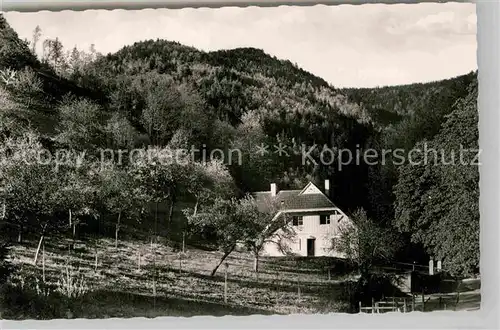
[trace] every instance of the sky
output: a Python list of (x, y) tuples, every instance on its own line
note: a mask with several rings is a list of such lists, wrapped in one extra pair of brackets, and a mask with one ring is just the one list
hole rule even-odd
[(21, 38), (31, 40), (34, 28), (38, 25), (42, 30), (42, 38), (59, 38), (66, 48), (88, 49), (92, 43), (99, 52), (106, 54), (138, 41), (158, 38), (174, 41), (206, 51), (244, 47), (262, 48), (266, 53), (295, 63), (302, 68), (324, 79), (336, 87), (371, 87), (433, 81), (457, 76), (477, 69), (476, 16), (475, 3), (445, 3), (339, 5), (335, 6), (318, 5), (314, 6), (246, 7), (205, 8), (126, 10), (100, 10), (23, 13), (17, 12), (8, 12), (3, 15)]

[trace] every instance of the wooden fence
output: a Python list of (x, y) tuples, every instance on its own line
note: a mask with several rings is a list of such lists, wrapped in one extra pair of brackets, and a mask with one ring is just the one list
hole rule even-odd
[(387, 300), (374, 302), (372, 299), (372, 305), (363, 307), (361, 302), (359, 302), (359, 313), (368, 313), (372, 314), (375, 313), (396, 312), (400, 312), (404, 313), (409, 312), (415, 309), (415, 305), (414, 301), (410, 298), (402, 297), (388, 297)]

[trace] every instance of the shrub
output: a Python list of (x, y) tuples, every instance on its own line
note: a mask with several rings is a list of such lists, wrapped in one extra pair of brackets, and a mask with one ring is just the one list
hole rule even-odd
[(77, 309), (82, 297), (90, 290), (84, 277), (77, 271), (73, 271), (68, 267), (62, 272), (58, 281), (54, 284), (48, 284), (43, 282), (39, 277), (25, 269), (11, 276), (8, 282), (0, 287), (0, 309), (2, 317), (8, 319), (49, 319), (70, 317), (73, 310)]
[(0, 308), (3, 318), (12, 319), (45, 319), (60, 318), (65, 304), (64, 297), (54, 292), (52, 288), (44, 283), (31, 273), (27, 275), (17, 275), (12, 277), (8, 282), (1, 286), (0, 291)]
[(66, 267), (66, 271), (62, 272), (58, 281), (56, 287), (55, 291), (59, 293), (68, 298), (76, 298), (80, 297), (85, 294), (89, 291), (89, 287), (85, 278), (83, 275), (79, 274), (79, 272), (75, 272), (68, 267)]

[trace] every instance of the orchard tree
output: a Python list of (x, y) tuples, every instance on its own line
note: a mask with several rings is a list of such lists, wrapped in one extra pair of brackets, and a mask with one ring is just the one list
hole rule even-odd
[(241, 211), (240, 207), (240, 203), (236, 198), (226, 199), (218, 197), (210, 204), (205, 206), (195, 214), (187, 215), (191, 227), (198, 232), (202, 234), (212, 234), (215, 238), (215, 243), (219, 249), (223, 252), (223, 255), (212, 271), (210, 276), (214, 276), (220, 266), (233, 251), (236, 247), (238, 242), (243, 241), (245, 237), (245, 230), (247, 225), (246, 218)]
[(271, 241), (277, 231), (281, 228), (283, 232), (288, 232), (292, 235), (287, 222), (278, 220), (272, 221), (276, 213), (277, 209), (271, 201), (270, 207), (262, 209), (254, 198), (249, 194), (240, 199), (234, 198), (225, 199), (221, 197), (217, 197), (213, 202), (203, 205), (200, 211), (196, 213), (185, 212), (193, 230), (203, 234), (213, 234), (215, 237), (215, 242), (218, 247), (223, 253), (221, 259), (210, 274), (214, 275), (219, 267), (224, 261), (234, 250), (238, 244), (244, 244), (254, 253), (255, 261), (254, 269), (258, 277), (258, 266), (259, 256), (265, 243)]
[[(185, 197), (190, 197), (195, 199), (195, 206), (182, 211), (188, 216), (196, 216), (199, 206), (211, 203), (218, 197), (225, 198), (233, 197), (236, 192), (236, 186), (232, 177), (224, 164), (218, 160), (214, 159), (204, 163), (195, 161), (190, 169), (189, 175), (185, 176), (183, 184), (186, 189), (186, 193)], [(189, 221), (186, 216), (186, 222), (183, 234), (183, 247), (186, 234), (192, 233), (189, 229)]]
[[(185, 190), (185, 177), (191, 173), (192, 164), (186, 154), (180, 154), (168, 148), (156, 148), (152, 147), (147, 149), (142, 149), (137, 153), (136, 157), (132, 157), (132, 162), (129, 169), (132, 179), (136, 182), (138, 182), (139, 190), (142, 195), (147, 196), (150, 201), (154, 203), (157, 211), (159, 203), (170, 201), (170, 209), (167, 220), (169, 225), (172, 219), (173, 210), (178, 194), (182, 194)], [(157, 220), (157, 212), (155, 212), (155, 224)]]
[[(60, 188), (62, 195), (62, 204), (67, 209), (68, 219), (68, 226), (71, 232), (71, 236), (74, 243), (77, 233), (77, 227), (88, 219), (98, 217), (98, 211), (96, 206), (97, 186), (93, 184), (92, 173), (92, 168), (88, 162), (83, 162), (79, 164), (74, 163), (59, 169), (57, 174), (61, 175), (61, 184)], [(76, 154), (73, 153), (72, 159), (76, 159)]]
[(99, 198), (102, 202), (107, 212), (111, 213), (116, 217), (115, 232), (115, 247), (118, 247), (119, 233), (120, 229), (124, 220), (129, 219), (138, 220), (142, 211), (147, 203), (147, 197), (142, 193), (141, 189), (137, 186), (138, 182), (134, 181), (129, 172), (125, 170), (113, 166), (109, 166), (101, 169), (98, 173), (100, 179)]
[(67, 199), (66, 193), (63, 189), (67, 183), (67, 176), (54, 170), (51, 164), (47, 164), (44, 157), (46, 151), (41, 144), (35, 134), (27, 134), (24, 138), (14, 139), (9, 139), (2, 145), (4, 154), (8, 155), (4, 161), (0, 163), (1, 168), (0, 172), (2, 184), (5, 191), (5, 217), (19, 225), (20, 234), (25, 226), (39, 231), (40, 239), (33, 263), (36, 263), (41, 245), (47, 233), (53, 231), (58, 231), (66, 227), (63, 220), (63, 215), (67, 209), (66, 203)]
[(254, 257), (254, 271), (258, 280), (259, 268), (259, 257), (266, 243), (277, 244), (280, 250), (286, 251), (285, 242), (290, 240), (296, 234), (289, 222), (291, 218), (285, 213), (280, 212), (281, 205), (276, 199), (268, 198), (258, 201), (250, 195), (247, 195), (240, 200), (240, 211), (246, 219), (245, 235), (244, 242), (246, 246), (252, 253)]

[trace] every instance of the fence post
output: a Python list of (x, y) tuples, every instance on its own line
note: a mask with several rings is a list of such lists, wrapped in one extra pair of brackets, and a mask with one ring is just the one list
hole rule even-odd
[(404, 298), (403, 303), (403, 312), (406, 313), (407, 312), (406, 299), (407, 298)]
[(45, 242), (43, 242), (42, 249), (42, 276), (43, 282), (45, 285), (46, 280), (45, 273)]
[(359, 313), (363, 312), (362, 311), (362, 304), (360, 300), (359, 302)]
[(179, 253), (179, 274), (182, 274), (182, 253)]
[(415, 294), (412, 293), (412, 311), (415, 311)]
[(225, 269), (224, 286), (224, 303), (227, 303), (228, 283), (227, 285), (228, 275), (228, 264), (226, 261), (225, 265)]
[(422, 291), (422, 312), (426, 311), (425, 310), (425, 300), (424, 291)]
[(94, 270), (97, 274), (98, 264), (98, 251), (96, 246), (95, 251), (95, 255), (94, 266)]
[(372, 315), (374, 313), (375, 309), (375, 304), (374, 297), (372, 297)]
[(185, 253), (185, 231), (183, 231), (182, 238), (182, 253)]

